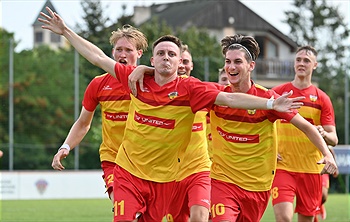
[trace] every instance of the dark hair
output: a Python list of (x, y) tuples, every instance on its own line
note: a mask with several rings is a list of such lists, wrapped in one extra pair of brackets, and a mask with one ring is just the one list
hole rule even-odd
[(317, 57), (317, 53), (318, 54), (315, 48), (309, 45), (305, 45), (307, 46), (302, 46), (297, 49), (296, 53), (301, 52), (299, 51), (305, 50), (306, 52), (310, 51), (311, 52)]
[(180, 53), (182, 48), (182, 43), (180, 39), (175, 36), (171, 35), (164, 35), (159, 38), (153, 43), (152, 50), (153, 51), (154, 49), (159, 43), (167, 41), (172, 42), (178, 46), (180, 50)]
[(222, 52), (224, 56), (225, 56), (228, 50), (231, 50), (240, 49), (245, 52), (247, 61), (254, 61), (257, 59), (260, 52), (260, 48), (256, 40), (251, 36), (245, 36), (238, 34), (236, 34), (236, 35), (224, 37), (221, 41)]

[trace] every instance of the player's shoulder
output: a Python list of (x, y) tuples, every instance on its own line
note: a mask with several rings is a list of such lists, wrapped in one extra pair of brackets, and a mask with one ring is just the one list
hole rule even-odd
[(177, 77), (182, 81), (186, 81), (190, 82), (195, 81), (193, 82), (200, 81), (198, 78), (191, 76), (183, 75), (181, 75)]
[(91, 81), (92, 82), (100, 83), (103, 82), (111, 82), (118, 81), (117, 79), (108, 73), (105, 73), (94, 77)]
[(188, 86), (193, 85), (200, 83), (202, 83), (202, 81), (195, 77), (184, 75), (180, 75), (182, 76), (178, 76), (177, 79), (180, 83), (181, 81), (181, 84)]
[(256, 95), (262, 97), (269, 98), (277, 94), (276, 93), (274, 90), (270, 89), (267, 88), (259, 84), (254, 83), (254, 85), (252, 86), (254, 86), (256, 91)]
[(319, 88), (315, 86), (316, 96), (322, 101), (327, 101), (331, 103), (331, 100), (329, 95), (325, 92)]
[(107, 73), (103, 73), (105, 74), (101, 74), (96, 76), (91, 80), (94, 81), (100, 81), (104, 79), (109, 77), (110, 75)]
[(255, 88), (258, 90), (265, 92), (267, 92), (269, 89), (259, 84), (255, 83), (254, 84)]
[(108, 86), (114, 88), (118, 86), (119, 87), (121, 83), (120, 84), (119, 80), (107, 73), (105, 73), (94, 77), (90, 82), (88, 86), (88, 88), (100, 89), (101, 88), (105, 86)]

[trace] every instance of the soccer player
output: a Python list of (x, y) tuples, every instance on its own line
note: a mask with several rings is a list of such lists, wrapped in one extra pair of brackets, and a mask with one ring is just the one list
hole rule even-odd
[[(253, 222), (260, 221), (267, 207), (272, 183), (276, 170), (277, 150), (275, 120), (283, 119), (294, 125), (301, 134), (305, 134), (313, 143), (324, 155), (324, 160), (321, 156), (314, 164), (321, 159), (325, 165), (324, 172), (334, 172), (337, 167), (331, 154), (325, 142), (315, 127), (295, 111), (291, 113), (283, 113), (272, 110), (242, 109), (236, 109), (223, 106), (214, 106), (210, 114), (212, 136), (213, 154), (211, 170), (212, 185), (211, 198), (211, 211), (212, 221), (249, 221)], [(255, 67), (255, 61), (258, 57), (260, 50), (258, 44), (254, 38), (250, 36), (235, 35), (227, 36), (221, 40), (222, 51), (225, 58), (224, 68), (227, 74), (230, 84), (224, 88), (225, 92), (243, 93), (268, 98), (279, 98), (278, 94), (255, 83), (251, 79), (251, 73)], [(290, 149), (293, 154), (296, 150)]]
[[(210, 206), (210, 179), (209, 174), (211, 161), (210, 163), (208, 153), (207, 130), (207, 119), (208, 109), (204, 109), (196, 112), (192, 129), (190, 141), (186, 149), (184, 157), (176, 178), (177, 184), (174, 199), (170, 200), (170, 204), (168, 212), (166, 216), (168, 222), (173, 221), (190, 221), (203, 221), (208, 221)], [(181, 48), (181, 52), (182, 64), (181, 62), (176, 73), (184, 78), (190, 77), (193, 66), (192, 57), (190, 52), (188, 46), (183, 44)]]
[(220, 69), (219, 68), (218, 82), (219, 84), (224, 85), (229, 85), (230, 83), (226, 72), (224, 68)]
[[(276, 220), (279, 221), (291, 221), (294, 212), (298, 213), (298, 221), (312, 221), (320, 206), (322, 191), (321, 177), (323, 165), (315, 164), (322, 158), (322, 154), (308, 138), (287, 121), (281, 121), (277, 123), (278, 143), (278, 151), (281, 156), (282, 160), (277, 162), (277, 169), (273, 184), (272, 192), (272, 202)], [(291, 90), (295, 92), (294, 96), (304, 96), (304, 105), (299, 111), (300, 115), (316, 127), (328, 145), (335, 146), (338, 142), (338, 138), (336, 133), (334, 113), (333, 107), (330, 98), (322, 91), (311, 83), (312, 73), (317, 67), (317, 52), (312, 46), (304, 46), (297, 49), (294, 61), (295, 76), (293, 81), (277, 86), (273, 88), (277, 93), (282, 94)], [(293, 203), (296, 196), (296, 207), (293, 213)]]
[[(99, 150), (101, 165), (103, 172), (103, 176), (109, 196), (114, 205), (113, 180), (113, 171), (115, 164), (115, 159), (123, 137), (130, 101), (130, 96), (128, 92), (124, 90), (121, 84), (117, 79), (107, 73), (96, 77), (91, 81), (85, 91), (82, 104), (83, 106), (79, 117), (71, 128), (63, 144), (59, 149), (52, 162), (52, 167), (57, 170), (64, 170), (61, 160), (67, 156), (71, 150), (80, 143), (90, 128), (96, 107), (100, 104), (102, 121), (102, 142)], [(112, 54), (115, 61), (127, 65), (136, 66), (138, 58), (142, 57), (143, 51), (147, 49), (148, 45), (146, 37), (137, 29), (128, 25), (126, 25), (119, 29), (113, 32), (110, 38), (110, 42), (113, 47)]]
[[(177, 171), (181, 166), (191, 134), (195, 113), (200, 110), (210, 107), (214, 104), (238, 108), (251, 109), (273, 109), (283, 112), (290, 112), (294, 109), (299, 107), (303, 104), (297, 101), (302, 98), (288, 98), (292, 92), (276, 99), (267, 99), (241, 93), (233, 93), (221, 92), (210, 84), (202, 82), (195, 78), (182, 78), (177, 75), (177, 70), (181, 60), (181, 41), (174, 36), (167, 35), (161, 37), (153, 43), (151, 63), (154, 69), (142, 66), (136, 68), (143, 73), (149, 71), (154, 71), (154, 75), (145, 77), (142, 91), (139, 87), (135, 94), (131, 95), (131, 99), (124, 137), (116, 158), (116, 166), (114, 170), (114, 221), (160, 221), (167, 212), (169, 202), (175, 193)], [(80, 54), (93, 64), (101, 68), (118, 79), (127, 90), (128, 86), (128, 77), (135, 68), (131, 66), (126, 66), (115, 61), (103, 53), (103, 51), (68, 28), (60, 16), (47, 7), (48, 15), (42, 12), (40, 13), (44, 18), (37, 19), (44, 24), (42, 28), (64, 36)]]
[(181, 52), (182, 61), (179, 66), (177, 71), (178, 75), (185, 75), (190, 76), (191, 72), (192, 71), (194, 66), (193, 64), (191, 52), (189, 50), (188, 45), (184, 44), (182, 46), (182, 54)]

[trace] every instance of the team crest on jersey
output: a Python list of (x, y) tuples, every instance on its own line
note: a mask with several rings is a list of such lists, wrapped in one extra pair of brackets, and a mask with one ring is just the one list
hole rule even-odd
[(168, 94), (168, 96), (171, 100), (175, 99), (178, 95), (178, 92), (174, 91), (176, 92), (172, 92)]
[(310, 100), (310, 101), (314, 102), (319, 98), (315, 95), (311, 95), (309, 96)]
[(254, 110), (247, 110), (247, 113), (250, 115), (254, 115), (256, 113), (256, 109), (252, 109)]

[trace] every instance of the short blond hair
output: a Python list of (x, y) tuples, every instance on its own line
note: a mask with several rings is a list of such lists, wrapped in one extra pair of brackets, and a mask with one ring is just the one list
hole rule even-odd
[(130, 25), (125, 25), (121, 28), (119, 28), (115, 31), (113, 31), (111, 36), (109, 40), (111, 45), (114, 46), (118, 40), (124, 37), (134, 44), (136, 49), (146, 51), (148, 47), (148, 42), (146, 37), (142, 32)]

